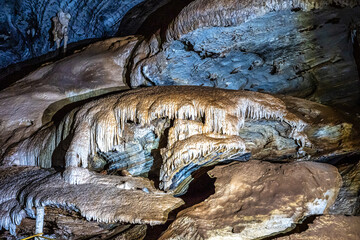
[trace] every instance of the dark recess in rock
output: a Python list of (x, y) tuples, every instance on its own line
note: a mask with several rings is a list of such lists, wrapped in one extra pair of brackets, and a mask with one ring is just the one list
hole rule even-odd
[(118, 36), (124, 36), (137, 34), (142, 35), (148, 36), (154, 33), (159, 29), (165, 30), (164, 29), (173, 18), (175, 18), (181, 9), (194, 0), (159, 0), (161, 1), (153, 0), (148, 0), (139, 4), (126, 13), (126, 14), (122, 19), (118, 30), (116, 34)]
[(160, 30), (160, 34), (163, 41), (165, 41), (165, 31), (168, 26), (173, 19), (177, 16), (182, 9), (190, 3), (195, 0), (171, 0), (170, 2), (156, 10), (156, 11), (149, 15), (137, 31), (136, 34), (147, 36), (150, 36), (156, 32), (156, 31)]
[[(208, 167), (204, 167), (192, 173), (192, 177), (195, 179), (190, 183), (187, 193), (179, 197), (184, 200), (185, 204), (169, 213), (169, 217), (167, 222), (163, 225), (153, 226), (148, 226), (146, 236), (143, 240), (157, 240), (170, 224), (175, 220), (176, 216), (180, 211), (199, 203), (203, 201), (211, 195), (215, 193), (215, 185), (214, 185), (216, 178), (212, 178), (206, 173), (211, 170), (216, 166), (212, 166)], [(222, 163), (217, 165), (223, 165)]]

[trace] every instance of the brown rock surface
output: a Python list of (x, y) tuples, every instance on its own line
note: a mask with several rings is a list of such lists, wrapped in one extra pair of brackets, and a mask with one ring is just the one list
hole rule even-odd
[(87, 47), (81, 51), (57, 62), (46, 65), (33, 72), (9, 87), (0, 92), (0, 155), (4, 153), (6, 147), (22, 139), (27, 137), (51, 120), (54, 114), (63, 107), (74, 102), (101, 95), (109, 92), (116, 91), (128, 88), (125, 80), (126, 64), (130, 55), (132, 50), (138, 41), (138, 37), (126, 37), (124, 38), (115, 38), (95, 43)]
[[(99, 223), (95, 221), (88, 221), (75, 212), (58, 208), (50, 207), (46, 207), (45, 210), (46, 214), (44, 220), (44, 235), (50, 238), (60, 240), (70, 240), (81, 239), (94, 240), (96, 239), (111, 240), (115, 239), (137, 240), (143, 239), (146, 234), (147, 225), (136, 225), (116, 223), (109, 224)], [(16, 229), (17, 237), (5, 234), (1, 234), (2, 239), (10, 240), (21, 239), (34, 235), (35, 219), (29, 218), (25, 218)]]
[(324, 215), (316, 218), (312, 224), (309, 224), (309, 228), (305, 231), (301, 233), (292, 234), (284, 237), (276, 238), (278, 240), (318, 240), (356, 240), (360, 239), (360, 216), (352, 216), (330, 215)]
[(251, 160), (245, 163), (236, 163), (223, 166), (218, 166), (209, 172), (209, 175), (215, 178), (215, 193), (203, 202), (182, 211), (178, 214), (176, 219), (162, 236), (161, 239), (255, 239), (292, 229), (292, 224), (297, 223), (307, 216), (325, 213), (334, 202), (341, 185), (341, 178), (336, 168), (331, 165), (311, 162), (302, 162), (287, 164), (276, 164)]

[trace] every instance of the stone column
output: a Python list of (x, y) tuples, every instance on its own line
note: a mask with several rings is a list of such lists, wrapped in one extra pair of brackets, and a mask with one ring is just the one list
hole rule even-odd
[[(35, 234), (43, 233), (44, 220), (45, 210), (44, 212), (44, 207), (40, 206), (36, 208), (36, 219)], [(35, 239), (40, 240), (40, 238), (38, 237)]]

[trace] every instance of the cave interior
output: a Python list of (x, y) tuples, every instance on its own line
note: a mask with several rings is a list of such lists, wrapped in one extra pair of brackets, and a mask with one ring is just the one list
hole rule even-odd
[(360, 240), (360, 0), (92, 0), (0, 0), (0, 194), (0, 239), (59, 239), (104, 240), (201, 239)]

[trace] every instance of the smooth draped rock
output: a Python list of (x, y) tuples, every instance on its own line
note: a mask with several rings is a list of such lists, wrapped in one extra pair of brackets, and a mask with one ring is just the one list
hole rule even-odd
[(287, 164), (276, 164), (252, 160), (245, 163), (237, 163), (224, 166), (218, 166), (209, 172), (210, 176), (216, 178), (215, 185), (215, 193), (209, 197), (203, 202), (181, 211), (160, 239), (255, 239), (290, 230), (294, 223), (298, 223), (307, 216), (326, 213), (335, 200), (341, 185), (341, 178), (336, 168), (331, 165), (311, 162), (302, 162)]
[(0, 154), (4, 153), (6, 147), (22, 139), (30, 136), (31, 134), (50, 121), (55, 113), (65, 106), (75, 102), (104, 94), (110, 92), (127, 89), (125, 74), (127, 62), (132, 50), (138, 41), (138, 37), (128, 37), (124, 38), (115, 38), (99, 42), (91, 45), (78, 53), (54, 63), (49, 64), (40, 68), (11, 86), (5, 89), (0, 92), (0, 146)]

